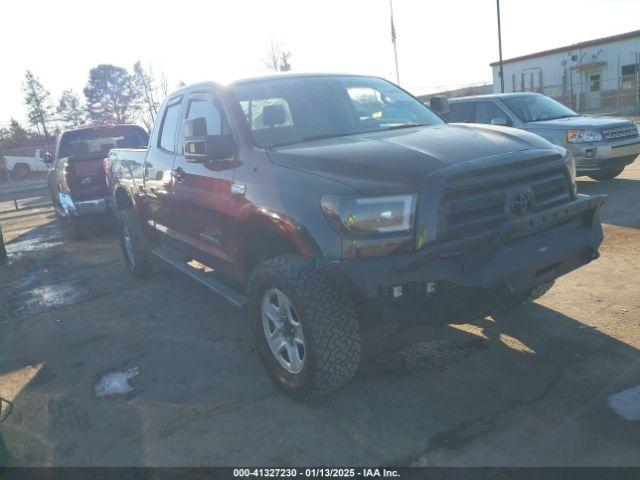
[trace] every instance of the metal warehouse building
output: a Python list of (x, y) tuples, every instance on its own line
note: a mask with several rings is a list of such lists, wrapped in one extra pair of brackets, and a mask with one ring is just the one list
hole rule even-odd
[[(631, 32), (503, 60), (504, 84), (504, 92), (535, 91), (544, 93), (558, 100), (577, 111), (585, 112), (640, 113), (640, 64), (640, 30)], [(499, 62), (491, 63), (493, 71), (493, 91), (499, 94), (501, 87)]]

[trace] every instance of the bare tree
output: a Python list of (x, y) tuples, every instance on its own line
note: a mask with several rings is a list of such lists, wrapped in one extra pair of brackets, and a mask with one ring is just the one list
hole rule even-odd
[(168, 80), (168, 78), (163, 69), (160, 69), (160, 79), (159, 81), (160, 87), (159, 89), (162, 96), (163, 101), (169, 93)]
[(158, 97), (160, 93), (157, 85), (153, 71), (150, 66), (146, 71), (139, 60), (134, 64), (133, 71), (133, 79), (140, 94), (140, 111), (141, 115), (140, 119), (147, 129), (150, 131), (157, 115), (160, 105)]
[(263, 60), (266, 67), (271, 70), (276, 71), (288, 71), (292, 69), (289, 60), (292, 56), (291, 51), (285, 49), (282, 43), (272, 38), (269, 43), (266, 56)]

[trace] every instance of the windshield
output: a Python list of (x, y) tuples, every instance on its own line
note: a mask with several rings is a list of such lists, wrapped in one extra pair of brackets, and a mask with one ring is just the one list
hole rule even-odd
[(524, 122), (531, 122), (576, 116), (579, 115), (555, 100), (547, 96), (534, 94), (535, 95), (521, 95), (508, 98), (502, 98), (502, 101)]
[(387, 81), (377, 78), (350, 76), (319, 76), (315, 77), (280, 78), (236, 84), (232, 89), (243, 111), (249, 127), (258, 146), (271, 147), (320, 139), (422, 125), (443, 124), (442, 120), (419, 101)]
[(118, 126), (114, 127), (107, 127), (77, 130), (65, 132), (61, 139), (58, 157), (62, 158), (74, 155), (107, 154), (110, 149), (115, 148), (137, 148), (146, 146), (148, 142), (148, 137), (146, 133), (142, 128), (135, 126)]

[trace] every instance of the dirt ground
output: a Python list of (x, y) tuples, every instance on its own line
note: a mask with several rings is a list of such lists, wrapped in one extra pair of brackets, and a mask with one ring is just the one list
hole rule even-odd
[(148, 281), (136, 281), (128, 275), (115, 237), (106, 230), (86, 241), (72, 242), (48, 207), (0, 214), (9, 253), (8, 265), (0, 268), (0, 395), (14, 409), (0, 426), (0, 465), (242, 465), (545, 465), (640, 465), (640, 160), (617, 179), (607, 182), (579, 181), (580, 193), (610, 195), (603, 212), (606, 236), (599, 260), (560, 279), (550, 293), (539, 301), (506, 314), (465, 325), (436, 329), (418, 328), (402, 331), (393, 341), (401, 350), (369, 359), (351, 384), (330, 396), (311, 403), (299, 403), (283, 395), (267, 377), (257, 357), (243, 316), (194, 282), (164, 268)]

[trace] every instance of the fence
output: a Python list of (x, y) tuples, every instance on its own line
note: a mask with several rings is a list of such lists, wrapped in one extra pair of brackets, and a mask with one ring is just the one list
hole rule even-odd
[(45, 152), (53, 151), (53, 146), (42, 146), (0, 150), (0, 212), (50, 204), (51, 199), (47, 183), (48, 166), (43, 159)]
[(598, 75), (591, 75), (589, 81), (581, 82), (567, 81), (557, 85), (543, 85), (541, 79), (536, 79), (532, 76), (511, 85), (505, 85), (505, 91), (531, 91), (543, 93), (557, 100), (575, 111), (582, 113), (614, 114), (627, 115), (640, 115), (640, 83), (637, 76), (633, 75), (609, 78), (602, 78)]

